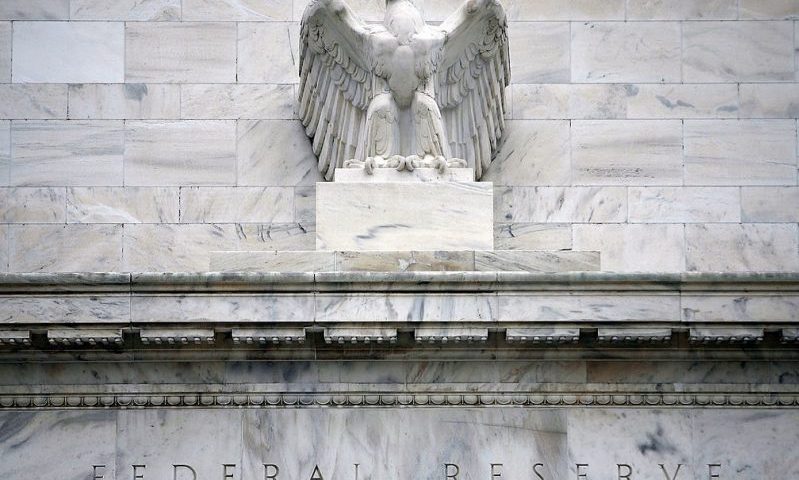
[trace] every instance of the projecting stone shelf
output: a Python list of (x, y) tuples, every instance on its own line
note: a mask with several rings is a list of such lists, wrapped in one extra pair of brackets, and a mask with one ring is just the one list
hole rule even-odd
[(573, 251), (398, 251), (394, 252), (348, 251), (333, 252), (327, 251), (239, 251), (211, 252), (210, 270), (220, 272), (398, 272), (421, 271), (505, 271), (557, 273), (561, 272), (598, 271), (600, 267), (600, 257), (598, 252)]

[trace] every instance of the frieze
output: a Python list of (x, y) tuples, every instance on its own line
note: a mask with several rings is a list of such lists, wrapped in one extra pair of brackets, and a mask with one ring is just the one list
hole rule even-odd
[(328, 408), (345, 407), (365, 408), (376, 407), (600, 407), (735, 408), (780, 407), (793, 408), (799, 405), (799, 392), (777, 393), (621, 393), (617, 392), (589, 393), (567, 393), (525, 394), (516, 392), (506, 393), (378, 393), (276, 393), (227, 392), (194, 394), (130, 393), (120, 394), (106, 393), (94, 395), (41, 393), (20, 395), (0, 395), (0, 410), (113, 408), (120, 409), (165, 408)]

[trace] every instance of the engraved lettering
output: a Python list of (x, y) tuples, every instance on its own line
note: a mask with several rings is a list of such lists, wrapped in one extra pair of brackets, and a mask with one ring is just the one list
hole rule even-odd
[(577, 478), (578, 480), (583, 479), (587, 479), (587, 473), (582, 471), (582, 467), (587, 469), (589, 465), (587, 464), (576, 464), (576, 468)]
[(192, 480), (197, 480), (197, 475), (195, 470), (191, 466), (183, 464), (173, 464), (173, 480), (178, 480), (178, 469), (182, 469), (190, 471), (192, 475)]
[(675, 471), (673, 476), (670, 476), (664, 464), (659, 464), (660, 467), (663, 472), (665, 477), (666, 477), (666, 480), (676, 480), (680, 470), (682, 464), (678, 464), (676, 471)]
[[(447, 464), (444, 464), (445, 470), (445, 479), (450, 479), (457, 480), (457, 477), (459, 473), (459, 466), (456, 464), (445, 463)], [(454, 469), (454, 473), (450, 471)]]
[(544, 478), (542, 474), (538, 471), (538, 467), (542, 467), (545, 465), (542, 463), (537, 463), (533, 465), (533, 472), (535, 473), (539, 480), (544, 480)]
[(133, 475), (133, 480), (139, 480), (144, 478), (143, 473), (139, 473), (138, 470), (139, 469), (145, 470), (146, 466), (147, 465), (138, 464), (140, 465), (132, 465)]
[[(264, 480), (276, 480), (279, 473), (279, 467), (274, 464), (264, 464)], [(272, 468), (273, 473), (268, 472)]]
[(324, 479), (319, 469), (318, 465), (316, 465), (312, 473), (310, 480), (324, 480)]
[(503, 466), (503, 464), (492, 464), (494, 463), (490, 464), (491, 477), (492, 479), (497, 478), (501, 478), (502, 474), (500, 470)]
[(720, 473), (719, 471), (715, 469), (719, 469), (721, 468), (721, 464), (708, 464), (708, 476), (709, 480), (715, 479), (719, 479), (720, 477)]
[(98, 468), (106, 469), (106, 465), (93, 465), (92, 467), (93, 471), (93, 475), (92, 480), (100, 480), (104, 478), (102, 473), (98, 473)]
[(222, 465), (223, 473), (223, 480), (232, 479), (234, 478), (234, 473), (229, 471), (229, 469), (235, 469), (236, 465), (234, 464), (224, 464)]
[[(632, 474), (632, 469), (630, 465), (624, 464), (617, 464), (617, 466), (618, 480), (630, 480), (630, 478)], [(626, 473), (622, 473), (622, 468), (626, 469)]]

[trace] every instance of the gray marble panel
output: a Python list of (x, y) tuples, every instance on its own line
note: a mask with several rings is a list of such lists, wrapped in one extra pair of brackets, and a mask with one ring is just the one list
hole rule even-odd
[(774, 19), (799, 20), (799, 5), (793, 0), (740, 0), (739, 13), (741, 19), (750, 19), (763, 20)]
[(792, 22), (692, 22), (683, 24), (683, 82), (769, 81), (789, 81), (794, 79), (793, 27)]
[(4, 0), (0, 5), (0, 19), (17, 20), (65, 20), (69, 19), (69, 0)]
[(125, 44), (123, 24), (106, 22), (16, 22), (13, 31), (13, 48), (12, 79), (18, 83), (111, 83), (124, 81), (124, 72)]
[(11, 53), (12, 55), (12, 33), (11, 22), (0, 21), (0, 82), (10, 82), (11, 78), (12, 60)]
[(610, 119), (625, 118), (627, 109), (627, 99), (629, 86), (606, 84), (538, 84), (528, 85), (518, 84), (512, 86), (513, 96), (513, 119)]
[(365, 252), (336, 252), (336, 271), (364, 271), (385, 272), (408, 271), (474, 271), (474, 252), (440, 251), (392, 252)]
[(616, 272), (680, 272), (685, 270), (685, 255), (684, 226), (680, 224), (622, 224), (618, 225), (573, 225), (573, 249), (578, 250), (600, 252), (602, 270)]
[(674, 295), (617, 295), (612, 297), (588, 294), (576, 295), (526, 295), (504, 294), (498, 296), (499, 308), (498, 321), (579, 321), (583, 320), (600, 321), (633, 321), (638, 320), (655, 321), (680, 321), (680, 307), (679, 298)]
[(129, 21), (179, 21), (181, 17), (181, 0), (176, 0), (70, 0), (70, 20), (106, 20)]
[(632, 20), (737, 20), (738, 0), (627, 0), (627, 19)]
[(690, 224), (685, 226), (686, 256), (686, 267), (688, 271), (740, 272), (755, 271), (787, 272), (799, 270), (799, 235), (796, 224)]
[(491, 295), (449, 295), (443, 294), (419, 295), (337, 295), (319, 294), (316, 298), (316, 319), (320, 322), (360, 321), (364, 322), (387, 321), (416, 321), (420, 322), (437, 321), (449, 322), (476, 321), (494, 321), (497, 310), (496, 296)]
[(508, 223), (495, 223), (495, 237), (494, 241), (496, 250), (530, 250), (549, 251), (570, 250), (572, 246), (572, 229), (570, 224)]
[(423, 167), (421, 168), (415, 168), (411, 173), (406, 170), (400, 171), (390, 168), (381, 168), (375, 169), (370, 175), (364, 168), (340, 168), (335, 170), (334, 178), (334, 182), (353, 183), (417, 182), (474, 182), (474, 168), (448, 168), (442, 173), (433, 168)]
[(77, 84), (69, 85), (69, 118), (74, 119), (176, 119), (180, 117), (180, 85), (158, 84), (125, 83), (127, 84)]
[(503, 135), (503, 143), (490, 167), (484, 173), (481, 181), (489, 181), (497, 185), (568, 185), (570, 181), (570, 126), (568, 121), (518, 121), (512, 120), (507, 122), (507, 128)]
[(744, 222), (799, 222), (799, 187), (744, 187), (741, 189), (742, 217)]
[(11, 121), (0, 121), (0, 186), (5, 186), (9, 185), (11, 143)]
[[(263, 476), (265, 463), (277, 464), (282, 474), (290, 478), (313, 478), (314, 467), (319, 467), (319, 478), (355, 478), (355, 464), (359, 464), (357, 478), (444, 478), (445, 463), (455, 464), (460, 472), (459, 478), (488, 478), (501, 472), (503, 478), (528, 478), (534, 463), (549, 461), (542, 473), (551, 476), (565, 471), (565, 416), (560, 412), (543, 410), (535, 412), (509, 409), (493, 410), (464, 409), (457, 411), (444, 409), (376, 410), (252, 410), (244, 412), (244, 471)], [(291, 437), (291, 448), (287, 448), (285, 434), (288, 427), (297, 434)]]
[(571, 156), (572, 168), (572, 183), (580, 185), (678, 185), (682, 183), (682, 125), (680, 121), (674, 120), (644, 121), (614, 120), (598, 121), (573, 121), (571, 135), (572, 152)]
[(741, 112), (741, 118), (799, 118), (799, 84), (777, 84), (772, 83), (768, 84), (740, 84)]
[(274, 22), (239, 23), (238, 34), (237, 81), (245, 83), (264, 83), (293, 84), (299, 82), (299, 75), (295, 60), (298, 56), (296, 49), (299, 44), (299, 25), (294, 23)]
[(294, 190), (294, 215), (295, 221), (302, 223), (311, 223), (315, 224), (316, 218), (316, 193), (315, 187), (296, 187)]
[(66, 201), (65, 188), (21, 188), (0, 188), (0, 223), (65, 223), (65, 207)]
[(125, 82), (157, 82), (234, 83), (236, 79), (236, 24), (227, 22), (214, 23), (210, 22), (197, 23), (191, 22), (160, 23), (148, 22), (132, 22), (125, 25)]
[(226, 323), (231, 322), (243, 323), (252, 322), (305, 322), (310, 324), (314, 317), (314, 300), (313, 296), (288, 294), (278, 295), (229, 296), (222, 298), (197, 295), (175, 296), (134, 296), (131, 300), (132, 316), (130, 320), (134, 323), (154, 323), (199, 322), (209, 321)]
[(181, 108), (182, 118), (191, 119), (294, 119), (296, 104), (293, 85), (274, 85), (252, 84), (241, 85), (205, 84), (197, 85), (182, 85), (181, 90)]
[(584, 223), (588, 222), (605, 223), (622, 222), (626, 220), (627, 197), (625, 188), (620, 187), (508, 187), (497, 189), (494, 196), (496, 221), (511, 222), (567, 223), (574, 222)]
[(177, 223), (179, 216), (179, 189), (162, 187), (132, 187), (77, 187), (67, 188), (66, 196), (67, 223)]
[(736, 84), (672, 84), (666, 85), (648, 84), (626, 85), (627, 99), (627, 117), (633, 119), (732, 118), (737, 118), (739, 113), (738, 89)]
[(635, 360), (629, 361), (609, 361), (589, 361), (587, 367), (587, 381), (591, 383), (606, 384), (740, 384), (767, 383), (774, 380), (769, 364), (763, 361), (737, 362), (716, 360), (708, 361), (671, 361), (643, 362)]
[(125, 184), (139, 186), (202, 185), (234, 185), (236, 180), (236, 169), (235, 165), (236, 153), (236, 126), (234, 121), (222, 120), (192, 121), (173, 122), (137, 121), (126, 122), (125, 130)]
[(799, 296), (788, 294), (780, 296), (738, 295), (700, 296), (687, 294), (682, 297), (682, 310), (683, 320), (697, 322), (788, 322), (794, 320), (796, 313), (799, 309)]
[(9, 230), (9, 270), (16, 272), (109, 272), (120, 271), (122, 264), (122, 225), (56, 225), (14, 225)]
[(603, 23), (573, 23), (571, 31), (572, 42), (571, 77), (572, 82), (602, 83), (623, 82), (664, 82), (675, 83), (680, 81), (681, 28), (678, 22), (660, 22), (656, 23), (634, 22), (607, 22)]
[(741, 194), (739, 188), (730, 187), (631, 187), (628, 192), (628, 221), (638, 223), (696, 223), (707, 222), (712, 223), (733, 222), (737, 223), (741, 221)]
[(9, 233), (10, 228), (6, 225), (0, 225), (0, 272), (8, 272), (9, 240)]
[[(799, 440), (799, 415), (794, 411), (757, 411), (735, 410), (707, 411), (697, 410), (693, 412), (693, 463), (696, 467), (697, 478), (712, 478), (711, 472), (716, 473), (721, 478), (755, 479), (790, 478), (799, 476), (799, 469), (792, 455), (786, 455), (782, 449), (784, 445), (796, 445)], [(709, 464), (720, 464), (720, 467), (708, 468)]]
[(206, 271), (209, 265), (211, 251), (238, 250), (238, 232), (235, 225), (195, 224), (178, 225), (172, 224), (134, 224), (125, 226), (123, 238), (123, 265), (125, 271)]
[(39, 480), (43, 478), (79, 479), (90, 478), (93, 472), (92, 465), (106, 465), (96, 471), (106, 478), (115, 478), (116, 423), (117, 411), (87, 410), (83, 411), (17, 412), (0, 412), (0, 478), (19, 480)]
[(516, 83), (568, 83), (570, 78), (570, 28), (567, 22), (539, 22), (533, 23), (511, 22), (508, 31), (511, 61), (514, 68), (512, 80)]
[(475, 252), (475, 270), (480, 271), (517, 271), (540, 272), (562, 272), (595, 271), (600, 269), (600, 256), (598, 252), (577, 252), (573, 251), (555, 252), (518, 251), (511, 251)]
[(238, 185), (249, 186), (280, 186), (311, 185), (323, 180), (318, 170), (317, 159), (313, 152), (311, 142), (306, 135), (301, 123), (296, 121), (270, 120), (258, 120), (256, 121), (239, 121), (237, 131), (237, 159)]
[(187, 223), (287, 223), (294, 220), (294, 192), (292, 188), (286, 187), (183, 187), (180, 192), (180, 222)]
[(86, 296), (33, 297), (4, 297), (0, 303), (0, 318), (4, 324), (25, 324), (36, 323), (40, 324), (55, 323), (63, 324), (128, 323), (130, 312), (130, 298), (126, 296)]
[(144, 479), (151, 478), (184, 480), (192, 478), (188, 468), (173, 465), (189, 465), (198, 479), (223, 477), (223, 464), (240, 465), (242, 454), (242, 411), (232, 410), (196, 410), (191, 412), (166, 410), (136, 411), (117, 412), (117, 450), (116, 460), (119, 476), (126, 475), (134, 477), (132, 465), (146, 465), (137, 471)]
[(9, 119), (66, 119), (67, 113), (67, 85), (33, 84), (12, 84), (4, 85), (0, 84), (0, 118)]
[[(569, 478), (608, 480), (628, 477), (641, 479), (672, 478), (680, 463), (681, 474), (687, 479), (693, 466), (692, 415), (684, 411), (651, 409), (644, 410), (618, 409), (586, 410), (572, 409), (568, 412), (567, 430)], [(669, 471), (667, 477), (663, 477), (664, 473), (660, 463)], [(595, 437), (601, 431), (601, 442)], [(629, 465), (629, 469), (618, 465)]]
[[(509, 17), (516, 20), (527, 20), (531, 21), (546, 20), (578, 20), (582, 21), (603, 20), (625, 20), (625, 0), (610, 0), (599, 2), (592, 0), (510, 0), (503, 2), (508, 12)], [(455, 5), (460, 4), (456, 0)]]
[(255, 251), (264, 250), (275, 251), (306, 251), (315, 249), (316, 236), (314, 224), (295, 223), (277, 224), (262, 224), (258, 225), (246, 224), (239, 225), (236, 233), (239, 239), (238, 249)]
[[(419, 183), (398, 182), (394, 183), (318, 183), (317, 188), (317, 250), (363, 250), (386, 251), (428, 250), (491, 250), (493, 246), (493, 222), (492, 183)], [(396, 201), (400, 198), (405, 199), (400, 204)]]
[[(182, 9), (183, 15), (183, 20), (213, 21), (292, 21), (292, 0), (184, 0)], [(304, 7), (308, 4), (301, 0), (298, 7)]]
[(12, 185), (21, 186), (89, 186), (98, 185), (107, 186), (122, 185), (124, 132), (122, 121), (12, 121), (11, 137), (13, 153), (10, 176)]
[(797, 177), (797, 144), (796, 125), (793, 120), (741, 120), (737, 121), (705, 120), (685, 120), (684, 125), (685, 171), (685, 185), (796, 185)]
[(335, 257), (334, 252), (298, 251), (229, 251), (227, 252), (212, 252), (210, 258), (210, 270), (224, 272), (302, 272), (335, 271)]

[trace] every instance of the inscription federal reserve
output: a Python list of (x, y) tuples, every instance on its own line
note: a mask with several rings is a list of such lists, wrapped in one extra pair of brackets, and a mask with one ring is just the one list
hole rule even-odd
[[(262, 470), (246, 474), (239, 469), (239, 465), (232, 463), (220, 463), (217, 476), (200, 477), (193, 466), (186, 464), (171, 464), (172, 480), (239, 480), (244, 479), (283, 480), (379, 480), (370, 474), (367, 466), (359, 463), (353, 463), (351, 472), (331, 475), (317, 465), (309, 466), (300, 472), (285, 472), (280, 465), (264, 462)], [(489, 463), (482, 471), (468, 472), (462, 471), (460, 465), (453, 463), (446, 463), (437, 466), (438, 474), (435, 467), (426, 472), (416, 472), (412, 478), (451, 480), (482, 479), (489, 480), (512, 479), (504, 476), (504, 463)], [(649, 480), (657, 478), (657, 471), (664, 480), (678, 480), (686, 465), (678, 464), (671, 466), (661, 463), (651, 470), (652, 476), (641, 477)], [(616, 463), (616, 480), (631, 480), (635, 479), (633, 465), (622, 463)], [(545, 463), (533, 463), (524, 479), (539, 480), (548, 480), (544, 472), (546, 467)], [(129, 476), (121, 476), (133, 480), (145, 480), (150, 477), (146, 476), (147, 464), (134, 464), (129, 466)], [(573, 477), (577, 480), (589, 480), (591, 464), (586, 463), (575, 463), (573, 467)], [(706, 464), (707, 480), (722, 479), (723, 465), (719, 463)], [(109, 467), (102, 465), (91, 465), (91, 480), (107, 480), (105, 473)], [(684, 478), (703, 478), (700, 476), (692, 476), (686, 473)], [(512, 480), (523, 480), (518, 477)]]

